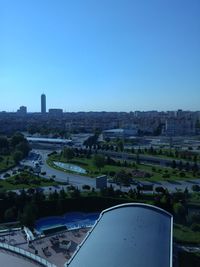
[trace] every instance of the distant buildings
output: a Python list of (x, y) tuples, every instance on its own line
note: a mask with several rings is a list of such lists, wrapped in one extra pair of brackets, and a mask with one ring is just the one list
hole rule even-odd
[(75, 133), (93, 133), (97, 131), (102, 133), (104, 138), (117, 138), (130, 139), (136, 136), (185, 136), (191, 136), (200, 134), (200, 111), (182, 111), (184, 110), (160, 112), (156, 111), (114, 112), (63, 112), (63, 110), (59, 108), (50, 108), (47, 112), (46, 107), (46, 94), (41, 94), (41, 112), (34, 113), (30, 112), (27, 113), (27, 109), (25, 106), (21, 106), (16, 112), (0, 112), (0, 131), (3, 133), (10, 133), (16, 131), (26, 131), (30, 129), (34, 132), (40, 131), (42, 129), (47, 133), (57, 131)]
[(25, 106), (21, 106), (17, 111), (17, 115), (24, 116), (28, 115), (27, 114), (27, 107)]
[(106, 130), (103, 131), (103, 135), (104, 139), (108, 138), (112, 139), (119, 138), (124, 138), (134, 136), (138, 134), (138, 132), (137, 128), (120, 128), (116, 129), (112, 129)]
[(196, 131), (195, 125), (195, 121), (189, 118), (180, 118), (176, 117), (178, 118), (169, 118), (166, 120), (165, 129), (164, 131), (165, 135), (170, 136), (188, 136), (195, 135)]
[(42, 114), (46, 114), (46, 96), (47, 95), (43, 94), (41, 96), (41, 112)]
[(56, 117), (62, 117), (63, 113), (63, 110), (61, 109), (55, 108), (51, 108), (53, 109), (49, 109), (49, 116)]

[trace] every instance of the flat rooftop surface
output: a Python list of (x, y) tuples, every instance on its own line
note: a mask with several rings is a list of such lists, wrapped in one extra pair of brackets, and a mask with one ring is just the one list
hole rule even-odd
[(125, 205), (120, 205), (103, 212), (99, 220), (75, 255), (69, 263), (69, 267), (134, 267), (171, 267), (172, 223), (172, 216), (168, 213), (162, 210), (152, 206), (143, 204), (127, 204)]
[(0, 250), (0, 266), (5, 267), (36, 267), (40, 266), (41, 267), (43, 265), (40, 265), (31, 261), (31, 260), (25, 258), (19, 255), (12, 254), (9, 252), (2, 250)]

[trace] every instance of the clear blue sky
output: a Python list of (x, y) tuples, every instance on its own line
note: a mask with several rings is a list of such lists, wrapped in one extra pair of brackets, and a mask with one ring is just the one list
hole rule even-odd
[(98, 111), (171, 110), (181, 109), (200, 110), (200, 0), (195, 0), (0, 0), (0, 110), (14, 111), (21, 105), (26, 105), (29, 111), (40, 111), (40, 95), (44, 92), (47, 97), (47, 108), (62, 108), (67, 111)]

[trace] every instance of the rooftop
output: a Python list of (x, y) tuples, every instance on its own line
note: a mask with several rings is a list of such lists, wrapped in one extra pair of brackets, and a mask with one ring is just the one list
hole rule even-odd
[(72, 141), (69, 139), (53, 138), (48, 138), (32, 137), (27, 137), (27, 140), (33, 142), (49, 143), (59, 143), (66, 144)]
[(171, 215), (163, 210), (150, 205), (142, 204), (130, 204), (119, 205), (102, 212), (100, 217), (93, 229), (84, 241), (66, 266), (73, 267), (85, 266), (90, 267), (119, 267), (123, 266), (130, 267), (136, 266), (145, 267), (168, 267), (172, 266), (172, 226), (173, 220)]

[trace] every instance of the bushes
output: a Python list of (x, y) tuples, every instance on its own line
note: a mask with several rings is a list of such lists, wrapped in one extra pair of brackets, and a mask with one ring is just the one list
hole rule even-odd
[(181, 172), (179, 173), (180, 177), (185, 177), (185, 173), (183, 172)]
[(161, 186), (159, 186), (155, 188), (155, 191), (158, 193), (163, 193), (164, 194), (166, 190)]
[(198, 224), (200, 225), (200, 213), (196, 213), (194, 214), (193, 214), (191, 218), (193, 223)]
[(170, 175), (167, 173), (166, 173), (161, 176), (164, 178), (170, 178)]
[(88, 185), (83, 185), (82, 188), (84, 190), (90, 190), (92, 188)]
[(193, 185), (192, 188), (193, 191), (196, 192), (200, 192), (200, 186), (198, 185)]
[(115, 171), (110, 171), (109, 174), (111, 177), (114, 177), (116, 173)]
[(193, 223), (190, 228), (191, 228), (191, 230), (196, 232), (200, 232), (200, 224), (194, 223)]

